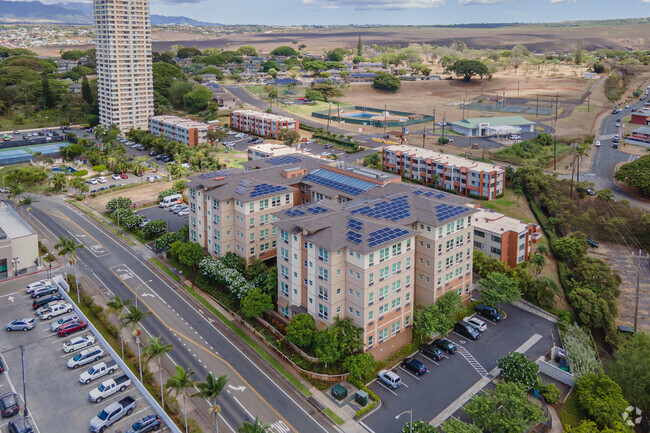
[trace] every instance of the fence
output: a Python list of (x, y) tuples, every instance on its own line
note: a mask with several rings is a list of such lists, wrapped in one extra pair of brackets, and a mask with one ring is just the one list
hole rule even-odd
[[(412, 118), (407, 121), (403, 122), (376, 120), (372, 120), (369, 118), (361, 118), (347, 117), (344, 115), (339, 116), (338, 111), (332, 110), (324, 110), (322, 111), (315, 111), (311, 113), (312, 117), (324, 119), (330, 119), (337, 122), (344, 121), (351, 124), (366, 125), (371, 125), (377, 127), (391, 127), (399, 127), (431, 122), (434, 120), (433, 116), (394, 110), (386, 110), (392, 115), (399, 115), (408, 117), (415, 116), (419, 116), (416, 118)], [(370, 107), (360, 106), (355, 106), (351, 107), (345, 107), (346, 110), (352, 110), (382, 114), (385, 110)]]
[(554, 323), (558, 323), (558, 317), (539, 307), (525, 300), (522, 299), (511, 304), (521, 309), (543, 318)]
[(541, 406), (542, 412), (543, 410), (545, 417), (546, 415), (546, 420), (539, 423), (534, 426), (530, 429), (529, 429), (527, 433), (546, 433), (552, 429), (552, 416), (549, 411), (547, 404), (542, 400), (540, 400)]

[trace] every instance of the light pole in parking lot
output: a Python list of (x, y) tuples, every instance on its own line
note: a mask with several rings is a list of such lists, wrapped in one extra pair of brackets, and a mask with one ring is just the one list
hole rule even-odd
[(138, 297), (137, 293), (140, 288), (144, 285), (152, 282), (151, 278), (150, 280), (142, 282), (135, 290), (135, 306), (138, 307)]
[(28, 415), (27, 401), (26, 392), (25, 370), (24, 363), (24, 346), (20, 345), (21, 356), (22, 374), (23, 389), (24, 411), (24, 417), (27, 417)]
[(413, 432), (413, 425), (412, 410), (407, 410), (395, 416), (396, 421), (400, 416), (406, 413), (409, 413), (410, 415), (410, 424), (409, 422), (410, 430), (409, 428), (410, 432), (411, 433)]

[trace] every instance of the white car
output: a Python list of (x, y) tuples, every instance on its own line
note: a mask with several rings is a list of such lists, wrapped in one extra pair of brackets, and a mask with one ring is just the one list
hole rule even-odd
[(185, 209), (185, 210), (180, 211), (177, 215), (181, 217), (189, 215), (189, 209)]
[(104, 355), (104, 350), (98, 345), (91, 348), (82, 351), (69, 360), (67, 364), (68, 368), (77, 368), (82, 365), (97, 361)]
[(52, 306), (48, 305), (48, 308), (41, 312), (40, 317), (43, 320), (48, 320), (53, 318), (53, 317), (61, 315), (73, 311), (73, 306), (69, 303), (61, 303), (63, 304), (52, 305)]
[(102, 176), (102, 177), (97, 178), (98, 183), (102, 184), (107, 182), (107, 179), (106, 178)]
[(114, 180), (120, 180), (120, 176), (118, 174), (114, 174), (110, 177)]
[(86, 347), (91, 346), (95, 343), (95, 337), (91, 335), (85, 336), (76, 337), (70, 340), (63, 343), (62, 350), (66, 353), (70, 353), (82, 348)]
[(36, 310), (35, 314), (39, 316), (45, 311), (49, 308), (57, 305), (61, 305), (65, 304), (65, 301), (61, 300), (57, 301), (53, 301), (46, 304)]
[(477, 317), (473, 316), (469, 317), (464, 317), (463, 321), (472, 325), (480, 331), (481, 333), (486, 331), (487, 327), (486, 323)]
[(97, 185), (98, 183), (97, 179), (93, 178), (92, 178), (88, 180), (91, 185)]
[(146, 181), (153, 183), (155, 180), (156, 179), (152, 176), (148, 176), (146, 179)]
[(601, 143), (598, 139), (595, 143), (595, 147), (601, 147)]
[(26, 293), (31, 293), (34, 289), (39, 288), (43, 286), (48, 286), (52, 285), (51, 280), (47, 279), (37, 281), (28, 285), (26, 289)]

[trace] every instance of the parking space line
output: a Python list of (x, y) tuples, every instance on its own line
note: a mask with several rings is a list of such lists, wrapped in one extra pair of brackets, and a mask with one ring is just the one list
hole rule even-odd
[(409, 371), (404, 368), (400, 366), (399, 369), (400, 369), (405, 372), (411, 376), (415, 379), (419, 381), (420, 381), (420, 378), (419, 378), (415, 375)]
[(382, 382), (378, 381), (375, 381), (380, 384), (381, 387), (390, 392), (396, 396), (398, 396), (399, 395), (395, 392), (389, 387)]
[[(463, 339), (462, 341), (467, 342), (473, 343), (473, 341), (463, 336), (452, 330), (452, 332), (458, 336), (459, 337)], [(464, 344), (463, 342), (462, 344)]]
[(423, 358), (427, 361), (434, 363), (436, 365), (440, 365), (440, 364), (432, 359), (427, 357), (423, 355), (422, 358)]

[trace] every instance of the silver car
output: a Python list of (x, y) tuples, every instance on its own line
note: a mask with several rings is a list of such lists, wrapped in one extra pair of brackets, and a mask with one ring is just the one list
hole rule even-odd
[(53, 332), (58, 332), (59, 328), (64, 325), (68, 323), (70, 323), (79, 320), (79, 317), (75, 314), (69, 314), (71, 315), (64, 316), (59, 319), (51, 324), (50, 329)]
[(8, 323), (5, 328), (8, 333), (15, 330), (20, 331), (27, 331), (33, 329), (36, 325), (36, 320), (33, 318), (22, 318)]

